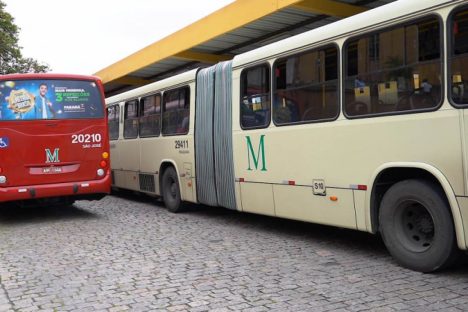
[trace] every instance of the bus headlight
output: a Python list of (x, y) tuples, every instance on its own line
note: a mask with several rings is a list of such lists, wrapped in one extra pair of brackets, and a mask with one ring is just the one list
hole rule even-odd
[(103, 169), (98, 169), (97, 171), (97, 175), (101, 177), (104, 176), (105, 172)]
[(0, 176), (0, 184), (3, 184), (7, 182), (7, 180), (6, 176)]

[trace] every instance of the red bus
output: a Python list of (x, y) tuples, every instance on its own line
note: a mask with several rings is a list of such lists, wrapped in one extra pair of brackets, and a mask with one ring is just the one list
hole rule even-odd
[(101, 81), (95, 77), (88, 76), (53, 74), (15, 74), (0, 76), (0, 202), (15, 202), (22, 205), (29, 204), (49, 205), (54, 204), (70, 204), (79, 199), (99, 199), (109, 193), (111, 180), (107, 120), (104, 107), (104, 94)]

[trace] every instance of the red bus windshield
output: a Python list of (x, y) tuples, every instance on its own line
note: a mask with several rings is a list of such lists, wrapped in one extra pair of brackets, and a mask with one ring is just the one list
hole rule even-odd
[(0, 106), (1, 104), (0, 117), (0, 121), (23, 120), (54, 119), (78, 119), (101, 118), (104, 116), (102, 99), (97, 85), (94, 81), (74, 80), (52, 80), (32, 79), (30, 80), (13, 80), (0, 82)]

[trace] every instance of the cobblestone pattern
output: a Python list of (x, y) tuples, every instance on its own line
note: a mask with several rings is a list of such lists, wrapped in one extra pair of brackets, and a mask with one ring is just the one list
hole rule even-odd
[(110, 196), (99, 202), (82, 201), (69, 208), (0, 209), (0, 311), (253, 311), (454, 311), (468, 310), (468, 261), (464, 258), (456, 268), (437, 274), (423, 274), (407, 270), (396, 265), (378, 237), (365, 233), (229, 211), (219, 208), (196, 207), (183, 214), (171, 214), (152, 199), (135, 196)]

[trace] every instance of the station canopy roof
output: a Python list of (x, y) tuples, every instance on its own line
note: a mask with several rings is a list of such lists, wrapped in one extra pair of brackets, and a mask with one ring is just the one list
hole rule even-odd
[(340, 19), (395, 1), (393, 0), (243, 0), (237, 0), (232, 3), (180, 30), (142, 49), (99, 71), (94, 74), (103, 80), (106, 96), (115, 94), (162, 79), (169, 76), (194, 68), (212, 65), (217, 62), (231, 59), (236, 55), (297, 34), (334, 22)]

